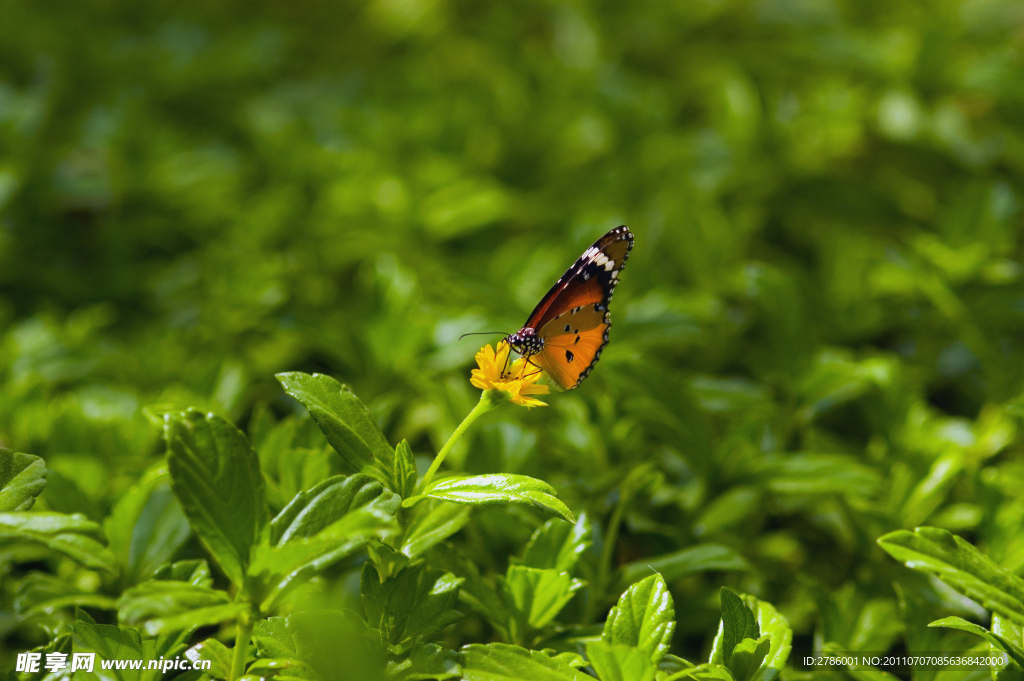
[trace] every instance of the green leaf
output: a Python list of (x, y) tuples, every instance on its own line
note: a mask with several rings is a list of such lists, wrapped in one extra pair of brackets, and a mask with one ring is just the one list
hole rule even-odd
[[(304, 583), (324, 569), (355, 552), (373, 538), (387, 536), (397, 530), (393, 515), (399, 498), (391, 492), (384, 492), (375, 498), (353, 494), (353, 501), (370, 501), (363, 506), (351, 509), (340, 518), (313, 536), (302, 536), (301, 532), (287, 535), (282, 531), (278, 545), (260, 544), (255, 550), (248, 574), (262, 610), (266, 611), (292, 589)], [(354, 489), (332, 483), (323, 490), (303, 499), (313, 502), (324, 494), (343, 497)], [(309, 526), (303, 524), (301, 511), (289, 522), (280, 522), (278, 528), (298, 527), (304, 531), (322, 523), (323, 517), (312, 520)], [(317, 507), (335, 512), (344, 507), (327, 505)], [(290, 516), (296, 510), (287, 508), (281, 512)], [(357, 483), (353, 488), (364, 489)]]
[(962, 470), (964, 463), (964, 456), (961, 450), (954, 450), (936, 458), (926, 475), (917, 483), (904, 502), (901, 511), (901, 524), (905, 526), (918, 525), (926, 520), (945, 500), (951, 487)]
[(230, 679), (234, 651), (215, 639), (211, 638), (201, 642), (185, 651), (184, 656), (194, 663), (201, 661), (208, 661), (212, 663), (210, 667), (205, 673), (215, 679)]
[(476, 563), (466, 556), (456, 547), (449, 545), (443, 547), (437, 546), (424, 557), (431, 566), (453, 573), (464, 580), (460, 590), (460, 600), (482, 616), (506, 639), (510, 638), (508, 634), (509, 614), (505, 595), (488, 579), (484, 577)]
[(431, 500), (416, 506), (413, 517), (409, 523), (401, 547), (401, 552), (410, 558), (414, 558), (459, 531), (468, 521), (472, 507), (439, 500)]
[(20, 617), (52, 613), (61, 609), (75, 606), (109, 610), (116, 610), (116, 600), (103, 594), (86, 592), (67, 580), (39, 572), (31, 572), (18, 585), (13, 605), (14, 613)]
[(267, 658), (296, 658), (297, 653), (291, 632), (288, 627), (287, 620), (282, 617), (271, 617), (257, 621), (253, 630), (252, 639), (260, 657)]
[[(143, 640), (144, 660), (157, 660), (161, 657), (165, 660), (172, 659), (183, 654), (195, 630), (194, 626), (179, 631), (160, 635), (154, 639)], [(165, 673), (159, 669), (142, 671), (142, 679), (146, 681), (160, 681)]]
[(93, 538), (101, 535), (100, 526), (79, 514), (66, 515), (58, 513), (44, 512), (16, 513), (0, 513), (0, 540), (20, 540), (35, 543), (62, 554), (90, 569), (100, 570), (112, 575), (117, 573), (115, 559), (108, 549)]
[(97, 659), (94, 665), (94, 672), (100, 679), (118, 679), (122, 681), (134, 681), (142, 676), (140, 670), (102, 670), (99, 660), (136, 660), (143, 659), (144, 650), (140, 634), (136, 629), (93, 623), (89, 621), (79, 620), (72, 624), (74, 652), (92, 652), (97, 654)]
[(696, 665), (684, 659), (669, 653), (665, 655), (659, 663), (657, 669), (659, 678), (668, 675), (673, 675), (678, 672), (693, 669)]
[(587, 642), (586, 649), (588, 660), (597, 672), (601, 681), (653, 681), (655, 676), (655, 668), (646, 652), (625, 644), (612, 644), (604, 641)]
[(764, 467), (758, 474), (758, 479), (764, 481), (769, 490), (778, 494), (839, 494), (864, 498), (877, 497), (881, 483), (880, 474), (851, 456), (805, 453), (796, 455), (766, 457)]
[(463, 681), (593, 681), (591, 677), (561, 661), (548, 656), (542, 652), (528, 650), (517, 646), (495, 643), (486, 645), (474, 644), (464, 646), (459, 653), (459, 663), (462, 668)]
[(323, 481), (308, 491), (299, 492), (271, 522), (270, 544), (274, 546), (282, 546), (297, 539), (313, 537), (352, 511), (366, 506), (372, 502), (391, 513), (398, 508), (399, 499), (392, 492), (386, 492), (381, 483), (370, 476), (358, 474), (351, 476), (334, 476)]
[(750, 518), (760, 515), (764, 496), (761, 486), (751, 487), (738, 485), (705, 503), (693, 525), (694, 532), (701, 536), (733, 531), (731, 529), (748, 522)]
[(714, 544), (702, 544), (685, 549), (648, 559), (637, 560), (623, 566), (619, 583), (623, 588), (655, 573), (661, 574), (667, 582), (673, 582), (683, 577), (703, 571), (747, 571), (751, 569), (749, 563), (742, 557), (729, 548)]
[(855, 361), (836, 351), (823, 351), (819, 356), (813, 370), (801, 381), (800, 392), (804, 399), (804, 405), (797, 413), (801, 421), (809, 423), (822, 414), (842, 404), (858, 398), (875, 385), (884, 385), (890, 381), (893, 370), (893, 361), (873, 356), (862, 361)]
[(407, 568), (382, 584), (375, 568), (368, 563), (363, 566), (360, 591), (368, 627), (379, 630), (385, 641), (389, 642), (394, 652), (408, 651), (414, 644), (430, 642), (447, 627), (463, 616), (454, 609), (463, 580), (451, 574), (429, 568), (423, 563)]
[(770, 649), (770, 636), (764, 635), (757, 639), (746, 638), (736, 645), (732, 652), (728, 667), (738, 681), (746, 681), (752, 677), (756, 671), (760, 668)]
[(641, 650), (655, 667), (669, 649), (676, 624), (673, 600), (661, 575), (655, 574), (629, 587), (620, 597), (616, 606), (612, 607), (604, 626), (602, 639), (609, 644), (631, 646)]
[(351, 473), (363, 473), (372, 475), (398, 492), (398, 487), (393, 478), (395, 467), (395, 454), (375, 423), (369, 412), (350, 389), (329, 376), (296, 372), (288, 372), (275, 375), (285, 391), (304, 406), (325, 435), (331, 446), (336, 450)]
[(201, 559), (192, 559), (163, 565), (154, 572), (153, 579), (185, 582), (197, 586), (212, 587), (213, 581), (209, 567), (206, 561)]
[(252, 662), (248, 667), (245, 674), (239, 677), (236, 681), (322, 681), (322, 677), (315, 672), (306, 664), (298, 660), (269, 658), (270, 659), (258, 659)]
[[(97, 520), (103, 517), (105, 511), (93, 496), (85, 493), (81, 487), (82, 483), (89, 481), (90, 475), (87, 469), (77, 476), (74, 470), (65, 460), (62, 467), (67, 475), (62, 474), (59, 470), (48, 469), (45, 489), (39, 496), (37, 500), (45, 503), (47, 510), (67, 514), (80, 513), (91, 519)], [(89, 467), (89, 460), (85, 457), (74, 457), (80, 460)]]
[[(817, 602), (822, 622), (821, 639), (839, 644), (842, 651), (887, 651), (900, 634), (904, 626), (898, 613), (897, 604), (891, 599), (870, 598), (852, 582), (843, 587), (830, 593), (813, 584), (809, 584), (809, 590)], [(905, 577), (913, 578), (919, 576), (908, 572)]]
[[(521, 633), (527, 627), (539, 629), (550, 623), (573, 597), (576, 591), (585, 586), (585, 582), (575, 579), (567, 572), (550, 569), (545, 570), (515, 565), (510, 565), (503, 582), (507, 601), (513, 612), (513, 617)], [(515, 631), (512, 638), (516, 638)]]
[(441, 240), (452, 238), (468, 232), (480, 229), (505, 217), (511, 212), (514, 201), (501, 184), (490, 178), (470, 177), (456, 182), (447, 183), (424, 198), (421, 206), (422, 218), (425, 229), (434, 239)]
[(564, 503), (557, 499), (555, 489), (543, 481), (526, 476), (507, 474), (491, 474), (467, 477), (450, 477), (432, 481), (418, 496), (410, 497), (403, 502), (403, 506), (408, 507), (426, 498), (433, 498), (465, 504), (480, 505), (507, 503), (521, 503), (533, 506), (573, 524), (575, 520)]
[[(1024, 628), (993, 612), (991, 623), (991, 630), (992, 634), (1018, 647), (1024, 646)], [(1024, 665), (1020, 664), (1010, 656), (1010, 663), (1000, 668), (991, 666), (993, 681), (1021, 681), (1024, 677)], [(1001, 648), (990, 643), (989, 650), (993, 652), (1001, 652)]]
[[(280, 510), (299, 492), (311, 488), (334, 473), (341, 472), (342, 463), (340, 457), (328, 444), (310, 418), (306, 417), (299, 421), (292, 415), (275, 424), (271, 424), (268, 416), (262, 425), (251, 423), (250, 428), (260, 438), (259, 442), (252, 441), (259, 458), (261, 470), (266, 481), (268, 502), (272, 509)], [(299, 425), (308, 421), (323, 444), (317, 442), (305, 443), (313, 446), (301, 446), (295, 443), (301, 439)]]
[(267, 520), (268, 512), (263, 481), (257, 457), (242, 432), (226, 420), (214, 414), (205, 414), (191, 409), (186, 412), (165, 415), (165, 433), (168, 450), (168, 463), (173, 489), (194, 531), (231, 581), (238, 586), (242, 585), (251, 550)]
[(901, 530), (884, 535), (877, 542), (892, 556), (910, 567), (933, 574), (954, 589), (978, 602), (987, 609), (994, 611), (1018, 624), (1024, 624), (1024, 580), (997, 564), (961, 538), (943, 529), (921, 526), (913, 531)]
[(159, 567), (171, 559), (188, 541), (192, 535), (191, 526), (176, 498), (168, 487), (161, 486), (155, 490), (138, 519), (130, 548), (128, 567), (135, 582), (151, 577)]
[(0, 447), (0, 512), (15, 511), (24, 511), (31, 508), (37, 496), (42, 492), (46, 485), (47, 470), (44, 461), (40, 458), (29, 454), (19, 453)]
[(403, 439), (396, 448), (394, 459), (394, 469), (392, 477), (396, 484), (396, 491), (403, 499), (413, 496), (417, 480), (417, 469), (414, 455), (407, 441)]
[(448, 679), (456, 679), (461, 677), (461, 669), (457, 662), (457, 652), (434, 644), (415, 644), (407, 656), (402, 659), (393, 659), (388, 661), (385, 672), (389, 681), (417, 681), (427, 679), (441, 680)]
[(191, 537), (191, 527), (179, 503), (167, 486), (162, 485), (153, 492), (139, 517), (135, 526), (129, 551), (128, 567), (132, 580), (137, 582), (150, 577), (157, 568), (172, 558)]
[(152, 635), (184, 629), (194, 626), (207, 626), (235, 618), (241, 610), (226, 592), (181, 581), (150, 580), (131, 588), (124, 592), (118, 604), (119, 619), (130, 624), (144, 623), (146, 633)]
[(355, 627), (346, 615), (340, 611), (321, 610), (295, 613), (287, 617), (287, 625), (295, 645), (297, 657), (317, 673), (320, 679), (344, 679), (352, 681), (367, 681), (382, 680), (385, 661), (376, 655), (365, 635), (365, 630)]
[(388, 544), (381, 542), (375, 542), (367, 546), (367, 552), (373, 565), (377, 568), (383, 579), (397, 574), (412, 562), (406, 555), (396, 550)]
[[(271, 508), (279, 510), (300, 492), (311, 488), (333, 475), (340, 473), (342, 468), (340, 457), (326, 444), (323, 449), (289, 448), (274, 465), (273, 474), (263, 469), (267, 484), (267, 492), (268, 502)], [(261, 469), (263, 465), (261, 456)]]
[(550, 648), (546, 648), (541, 652), (544, 652), (557, 660), (559, 660), (574, 668), (581, 668), (586, 667), (588, 663), (581, 654), (574, 652), (565, 652), (556, 654), (555, 650)]
[(984, 638), (995, 648), (1008, 654), (1013, 661), (1019, 666), (1024, 667), (1024, 648), (1002, 636), (961, 618), (953, 616), (931, 622), (928, 626), (950, 628), (968, 632)]
[(711, 663), (704, 663), (669, 675), (665, 677), (659, 677), (659, 681), (735, 681), (732, 673), (725, 667), (719, 664)]
[(851, 626), (849, 636), (843, 643), (847, 650), (856, 650), (873, 651), (888, 650), (904, 631), (904, 624), (900, 619), (897, 603), (890, 599), (868, 599), (860, 604), (859, 612), (849, 612), (855, 618), (848, 622)]
[(560, 571), (572, 571), (581, 556), (591, 544), (591, 531), (588, 517), (583, 513), (575, 524), (571, 525), (554, 518), (548, 520), (534, 532), (524, 550), (522, 564), (528, 567), (543, 569), (554, 569)]
[(132, 584), (150, 577), (158, 566), (170, 559), (191, 535), (191, 529), (181, 507), (169, 492), (169, 474), (166, 466), (160, 466), (149, 471), (119, 499), (104, 522), (104, 529), (110, 549), (122, 567), (124, 584)]
[(756, 617), (758, 627), (762, 635), (770, 635), (770, 647), (763, 665), (754, 677), (755, 681), (772, 681), (780, 675), (786, 664), (792, 648), (792, 640), (793, 632), (788, 620), (769, 603), (748, 595), (743, 598), (747, 604), (753, 611)]
[[(744, 625), (749, 634), (767, 635), (771, 637), (768, 652), (761, 667), (754, 675), (755, 681), (771, 681), (779, 676), (793, 647), (793, 630), (783, 616), (769, 603), (748, 595), (738, 596), (729, 591), (732, 596), (739, 597), (747, 609), (754, 614), (756, 631), (747, 621)], [(722, 594), (723, 620), (719, 627), (712, 649), (710, 667), (698, 674), (712, 674), (715, 679), (720, 672), (716, 667), (724, 662), (726, 646), (725, 637), (725, 618), (726, 598), (737, 611), (732, 621), (745, 620), (745, 615), (738, 609), (734, 600)], [(735, 625), (731, 629), (733, 640), (737, 634)], [(743, 636), (749, 638), (755, 641), (754, 636)]]
[(753, 612), (747, 606), (741, 597), (727, 588), (721, 587), (721, 608), (722, 612), (721, 629), (721, 648), (717, 648), (718, 639), (712, 654), (712, 662), (717, 662), (716, 656), (720, 653), (722, 661), (729, 668), (733, 650), (744, 638), (759, 639), (761, 635), (760, 629)]

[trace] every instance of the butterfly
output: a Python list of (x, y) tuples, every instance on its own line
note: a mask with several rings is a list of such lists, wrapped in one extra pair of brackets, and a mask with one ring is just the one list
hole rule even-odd
[(557, 385), (566, 390), (577, 388), (590, 373), (608, 342), (608, 333), (611, 325), (609, 305), (620, 275), (633, 244), (633, 234), (623, 225), (609, 231), (588, 248), (544, 296), (519, 331), (505, 338), (511, 348), (544, 371)]

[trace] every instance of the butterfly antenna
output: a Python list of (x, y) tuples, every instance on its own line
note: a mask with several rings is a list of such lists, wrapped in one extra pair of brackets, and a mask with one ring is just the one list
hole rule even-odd
[(505, 332), (494, 331), (492, 332), (474, 332), (462, 334), (459, 338), (460, 340), (468, 336), (477, 335), (493, 335), (497, 334), (499, 335), (508, 336), (509, 334)]

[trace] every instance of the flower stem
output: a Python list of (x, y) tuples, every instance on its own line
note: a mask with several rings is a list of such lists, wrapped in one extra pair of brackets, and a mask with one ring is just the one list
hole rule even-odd
[(507, 398), (507, 394), (502, 391), (492, 389), (483, 391), (479, 401), (453, 433), (437, 455), (426, 472), (420, 484), (421, 488), (426, 486), (432, 479), (447, 455), (473, 422), (481, 416), (496, 407)]
[(234, 680), (244, 675), (250, 639), (254, 626), (254, 615), (249, 609), (245, 609), (239, 616), (236, 623), (236, 634), (230, 678)]

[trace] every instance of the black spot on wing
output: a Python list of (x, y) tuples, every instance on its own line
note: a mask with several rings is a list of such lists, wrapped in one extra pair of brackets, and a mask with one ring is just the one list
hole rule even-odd
[(565, 352), (566, 360), (571, 363), (574, 359), (574, 355), (571, 351), (567, 350)]

